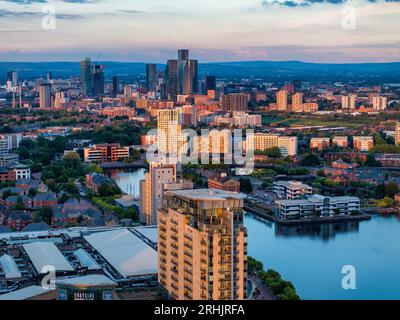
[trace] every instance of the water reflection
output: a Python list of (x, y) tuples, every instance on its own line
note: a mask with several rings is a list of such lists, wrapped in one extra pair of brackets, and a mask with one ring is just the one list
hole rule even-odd
[(106, 170), (105, 173), (107, 176), (115, 180), (117, 184), (121, 189), (124, 193), (138, 197), (139, 197), (140, 193), (140, 180), (144, 179), (145, 169), (122, 170), (114, 169)]
[(317, 224), (302, 225), (296, 226), (291, 226), (275, 225), (275, 235), (278, 237), (289, 237), (306, 236), (312, 238), (319, 238), (326, 241), (335, 238), (336, 235), (342, 233), (359, 232), (359, 222), (353, 221), (352, 222), (348, 222)]

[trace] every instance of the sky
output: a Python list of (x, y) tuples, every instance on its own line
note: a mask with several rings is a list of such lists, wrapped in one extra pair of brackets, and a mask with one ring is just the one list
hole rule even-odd
[[(331, 63), (362, 62), (387, 62), (400, 61), (400, 0), (171, 0), (0, 0), (0, 61), (76, 61), (88, 56), (101, 61), (163, 62), (176, 58), (178, 48), (190, 48), (192, 57), (204, 62), (263, 60), (285, 61), (290, 60)], [(55, 26), (49, 25), (49, 12), (55, 12)]]

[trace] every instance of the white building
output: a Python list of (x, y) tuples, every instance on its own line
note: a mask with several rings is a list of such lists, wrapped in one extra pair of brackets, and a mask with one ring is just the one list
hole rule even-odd
[(23, 179), (31, 179), (31, 170), (29, 166), (24, 166), (26, 165), (19, 164), (14, 167), (15, 174), (16, 176), (16, 180)]
[(309, 196), (312, 195), (312, 187), (306, 184), (304, 184), (298, 181), (276, 181), (273, 185), (273, 192), (281, 199), (287, 199), (292, 200), (302, 198), (305, 196)]
[(345, 215), (349, 215), (360, 210), (360, 199), (356, 197), (342, 196), (344, 197), (328, 197), (320, 195), (314, 195), (309, 198), (302, 200), (275, 200), (275, 207), (276, 213), (280, 218), (287, 219), (293, 219), (310, 216), (319, 215), (324, 216)]

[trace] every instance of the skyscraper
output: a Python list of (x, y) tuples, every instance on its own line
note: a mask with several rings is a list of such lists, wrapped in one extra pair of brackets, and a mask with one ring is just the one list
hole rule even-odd
[(104, 95), (104, 66), (102, 65), (94, 65), (92, 68), (92, 83), (93, 85), (92, 92), (94, 96), (103, 95)]
[(185, 49), (179, 49), (178, 52), (178, 94), (184, 94), (182, 95), (190, 94), (198, 92), (198, 61), (189, 59), (189, 50)]
[(40, 108), (42, 109), (46, 109), (51, 108), (51, 84), (46, 83), (44, 84), (39, 85), (39, 96)]
[(205, 90), (206, 90), (205, 94), (207, 94), (208, 91), (213, 90), (215, 91), (216, 89), (216, 76), (206, 76), (205, 83)]
[(10, 81), (12, 85), (12, 87), (17, 87), (18, 83), (18, 72), (16, 71), (11, 71), (7, 72), (7, 81)]
[(113, 79), (112, 89), (112, 93), (113, 97), (116, 97), (118, 94), (119, 88), (118, 77), (114, 76)]
[(167, 65), (165, 70), (166, 88), (166, 94), (169, 100), (175, 100), (178, 93), (178, 60), (168, 60)]
[(93, 94), (92, 88), (93, 90), (92, 81), (92, 76), (91, 59), (88, 57), (81, 61), (81, 76), (82, 86), (83, 96), (86, 97), (91, 97)]
[(147, 64), (146, 67), (146, 87), (147, 91), (152, 91), (152, 92), (156, 91), (157, 83), (157, 73), (156, 64)]
[(177, 300), (229, 300), (244, 299), (246, 294), (247, 268), (247, 232), (243, 222), (243, 202), (245, 197), (243, 194), (214, 189), (188, 189), (190, 190), (168, 191), (164, 193), (162, 206), (158, 210), (158, 247), (159, 283)]

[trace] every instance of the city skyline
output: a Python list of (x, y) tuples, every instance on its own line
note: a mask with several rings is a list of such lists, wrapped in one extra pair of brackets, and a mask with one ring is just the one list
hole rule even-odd
[[(326, 63), (367, 62), (390, 62), (399, 61), (399, 42), (396, 34), (400, 26), (397, 16), (400, 12), (400, 4), (396, 1), (360, 1), (351, 3), (340, 1), (263, 1), (259, 0), (239, 1), (204, 1), (200, 2), (176, 0), (162, 5), (156, 0), (143, 2), (120, 0), (116, 1), (28, 0), (1, 0), (0, 5), (0, 15), (2, 19), (0, 26), (0, 61), (78, 61), (84, 56), (100, 56), (102, 61), (163, 62), (174, 56), (177, 48), (187, 48), (191, 50), (193, 58), (206, 62), (257, 60), (271, 60), (276, 61), (295, 60)], [(41, 23), (45, 14), (41, 10), (47, 5), (53, 5), (56, 11), (56, 30), (44, 30)], [(355, 11), (355, 29), (342, 27), (343, 18), (352, 14), (352, 7)]]

